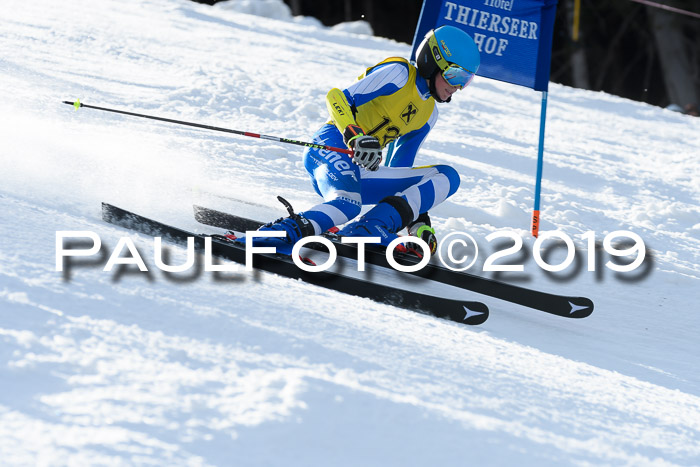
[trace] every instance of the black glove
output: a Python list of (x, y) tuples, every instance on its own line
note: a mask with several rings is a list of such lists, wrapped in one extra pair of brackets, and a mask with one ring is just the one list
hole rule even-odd
[(382, 159), (381, 147), (377, 138), (372, 136), (365, 135), (360, 127), (355, 125), (348, 125), (344, 132), (344, 139), (346, 143), (354, 152), (352, 160), (356, 165), (363, 167), (371, 171), (376, 171), (380, 166)]
[[(413, 223), (408, 226), (408, 235), (420, 238), (427, 243), (430, 249), (430, 253), (433, 254), (437, 251), (437, 239), (435, 234), (435, 230), (431, 227), (431, 222), (427, 212), (421, 214)], [(412, 249), (419, 252), (422, 251), (417, 244), (407, 243), (406, 246), (409, 250)]]

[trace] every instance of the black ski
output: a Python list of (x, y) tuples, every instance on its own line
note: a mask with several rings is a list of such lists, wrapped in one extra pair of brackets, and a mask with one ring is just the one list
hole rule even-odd
[[(376, 302), (383, 303), (430, 315), (464, 324), (475, 325), (481, 324), (487, 320), (489, 313), (487, 306), (480, 302), (448, 299), (362, 280), (327, 271), (319, 272), (307, 272), (297, 267), (289, 256), (283, 255), (255, 254), (253, 264), (253, 268), (295, 279), (348, 294), (371, 299)], [(194, 233), (156, 221), (106, 203), (102, 203), (102, 217), (104, 221), (150, 235), (166, 237), (177, 243), (185, 243), (188, 237), (194, 237), (196, 248), (203, 249), (205, 240), (209, 236)], [(212, 254), (245, 265), (245, 245), (212, 235)]]
[[(594, 304), (590, 299), (584, 297), (566, 296), (536, 290), (486, 278), (465, 272), (454, 271), (436, 264), (430, 263), (419, 271), (411, 273), (425, 278), (527, 307), (567, 318), (585, 318), (593, 312)], [(195, 219), (201, 223), (219, 228), (241, 232), (258, 229), (263, 223), (251, 219), (199, 206), (194, 206)], [(367, 245), (365, 253), (365, 261), (370, 264), (386, 267), (391, 267), (386, 260), (384, 248)], [(325, 235), (333, 241), (339, 256), (357, 259), (357, 248), (352, 245), (339, 243), (337, 235)], [(394, 257), (399, 263), (408, 265), (418, 263), (419, 259), (412, 255), (395, 252)], [(307, 247), (325, 250), (321, 245), (310, 243)]]

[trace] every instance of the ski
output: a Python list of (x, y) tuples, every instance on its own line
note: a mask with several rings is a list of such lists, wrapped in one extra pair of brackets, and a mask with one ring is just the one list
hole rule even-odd
[[(347, 294), (367, 298), (376, 302), (387, 304), (464, 324), (477, 325), (486, 321), (489, 315), (488, 307), (481, 302), (451, 299), (395, 288), (387, 285), (370, 282), (328, 271), (318, 272), (307, 272), (297, 267), (290, 256), (279, 254), (255, 254), (252, 267), (259, 270), (277, 274), (288, 278), (299, 279), (305, 282)], [(186, 243), (189, 237), (194, 238), (195, 248), (203, 249), (206, 237), (210, 237), (214, 256), (244, 264), (246, 260), (245, 245), (219, 236), (211, 236), (194, 233), (148, 218), (106, 203), (102, 203), (102, 219), (107, 222), (149, 235), (165, 237), (176, 243)]]
[[(454, 271), (437, 264), (430, 263), (422, 269), (411, 274), (509, 302), (555, 315), (570, 318), (585, 318), (593, 312), (594, 305), (590, 298), (560, 295), (523, 287), (464, 272)], [(194, 210), (195, 221), (219, 228), (241, 232), (258, 229), (263, 223), (243, 217), (195, 205)], [(367, 245), (365, 252), (365, 262), (384, 267), (390, 267), (386, 259), (384, 247)], [(333, 241), (339, 256), (357, 259), (357, 248), (353, 245), (340, 243), (338, 236), (331, 234), (323, 235)], [(419, 259), (412, 255), (394, 251), (394, 258), (401, 264), (409, 265), (418, 263)], [(306, 246), (313, 249), (326, 250), (321, 245), (311, 243)]]

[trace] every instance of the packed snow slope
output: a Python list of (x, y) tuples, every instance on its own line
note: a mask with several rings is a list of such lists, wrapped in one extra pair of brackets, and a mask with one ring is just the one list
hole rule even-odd
[[(568, 320), (466, 292), (461, 297), (486, 301), (492, 310), (488, 323), (472, 328), (266, 274), (191, 272), (168, 275), (154, 267), (153, 239), (101, 221), (101, 200), (184, 228), (203, 231), (192, 219), (193, 202), (270, 221), (285, 213), (274, 197), (284, 195), (300, 210), (316, 202), (296, 147), (86, 109), (75, 111), (63, 99), (307, 141), (327, 116), (323, 99), (329, 88), (347, 86), (367, 67), (389, 56), (408, 56), (408, 45), (282, 15), (279, 20), (178, 0), (4, 1), (0, 20), (0, 152), (2, 156), (0, 198), (0, 454), (3, 465), (379, 465), (700, 465), (700, 292), (700, 120), (604, 94), (550, 85), (541, 230), (563, 232), (575, 240), (582, 267), (547, 277), (534, 262), (528, 226), (533, 200), (540, 94), (530, 90), (482, 78), (440, 108), (441, 118), (416, 162), (451, 164), (461, 173), (461, 190), (431, 213), (440, 236), (468, 231), (484, 249), (472, 271), (479, 273), (487, 256), (498, 249), (485, 239), (490, 233), (513, 230), (524, 239), (525, 249), (501, 261), (525, 263), (525, 272), (499, 276), (529, 287), (592, 298), (597, 307), (589, 319)], [(634, 273), (616, 274), (604, 265), (611, 258), (604, 251), (591, 272), (587, 271), (588, 246), (580, 235), (592, 230), (598, 242), (617, 229), (634, 232), (644, 240), (650, 256)], [(67, 272), (56, 271), (56, 231), (92, 231), (104, 245), (102, 255), (77, 260)], [(145, 274), (133, 266), (102, 271), (122, 236), (131, 238), (150, 269)], [(172, 264), (185, 262), (185, 248), (170, 246)]]

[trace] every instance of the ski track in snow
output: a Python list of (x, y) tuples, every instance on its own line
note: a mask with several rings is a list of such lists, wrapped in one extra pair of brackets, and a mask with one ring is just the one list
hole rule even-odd
[[(631, 230), (643, 238), (653, 255), (652, 270), (643, 281), (623, 281), (606, 269), (600, 274), (581, 271), (568, 281), (551, 280), (527, 261), (525, 286), (591, 297), (597, 306), (591, 318), (567, 321), (483, 296), (492, 313), (486, 325), (470, 328), (266, 274), (250, 273), (167, 275), (153, 268), (153, 239), (101, 222), (100, 200), (185, 228), (202, 231), (192, 218), (193, 202), (269, 221), (284, 211), (274, 198), (281, 193), (300, 209), (317, 202), (300, 160), (301, 148), (66, 106), (68, 100), (308, 141), (327, 116), (323, 99), (328, 89), (350, 84), (366, 67), (388, 56), (408, 56), (409, 45), (350, 32), (356, 28), (324, 28), (311, 19), (261, 17), (180, 0), (35, 2), (7, 1), (0, 22), (2, 178), (0, 240), (0, 459), (8, 465), (176, 464), (180, 465), (700, 465), (700, 316), (700, 120), (601, 93), (550, 85), (543, 192), (542, 230), (561, 230), (573, 237), (586, 259), (581, 233)], [(468, 231), (487, 249), (486, 234), (515, 228), (530, 252), (534, 243), (527, 232), (533, 197), (540, 96), (534, 91), (481, 78), (441, 109), (441, 119), (416, 162), (452, 164), (462, 174), (461, 190), (432, 213), (438, 232)], [(55, 271), (55, 237), (58, 230), (97, 231), (109, 255), (121, 237), (131, 236), (149, 267), (148, 275), (131, 268), (103, 272), (106, 256), (77, 264), (66, 273)], [(174, 265), (186, 260), (184, 248), (169, 247)], [(256, 5), (263, 14), (280, 10), (272, 0)]]

